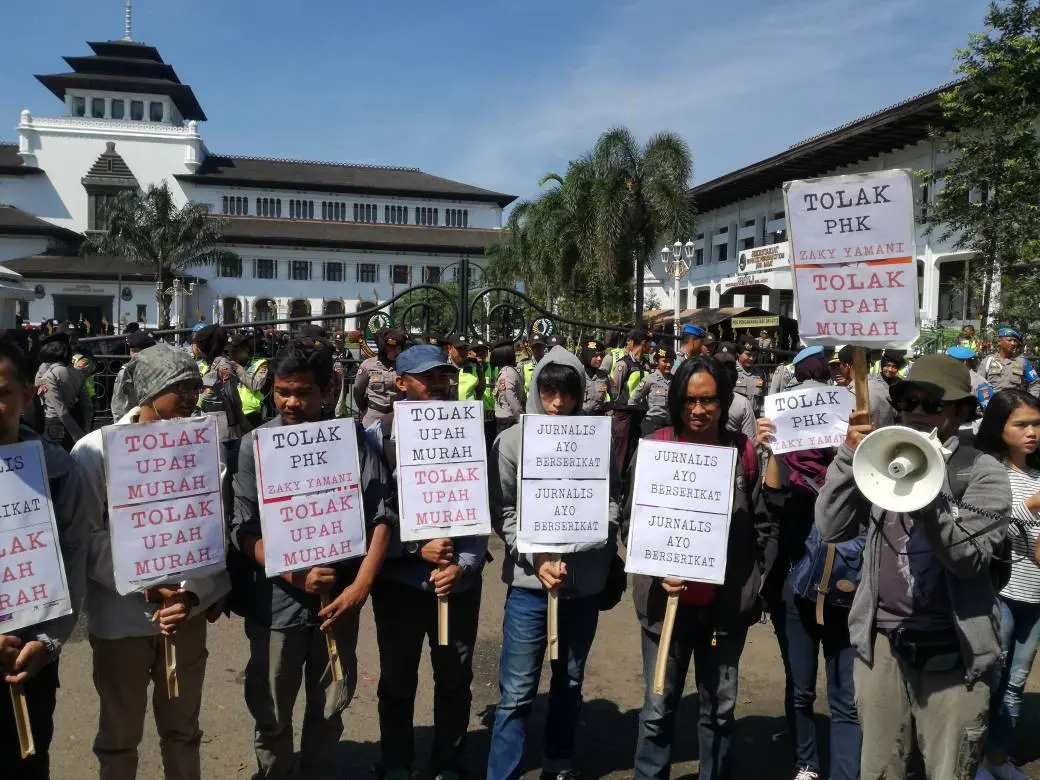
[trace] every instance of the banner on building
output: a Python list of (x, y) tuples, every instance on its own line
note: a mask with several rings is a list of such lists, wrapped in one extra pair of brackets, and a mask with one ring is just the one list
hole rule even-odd
[(790, 234), (795, 292), (802, 340), (809, 345), (845, 345), (906, 348), (918, 337), (920, 327), (913, 199), (910, 173), (902, 169), (786, 182), (784, 188), (787, 223)]
[(37, 439), (0, 447), (0, 634), (5, 634), (72, 613), (72, 608), (49, 487), (42, 444)]
[(731, 327), (735, 330), (740, 329), (749, 329), (778, 327), (780, 323), (780, 316), (754, 316), (752, 317), (737, 317), (731, 318), (730, 323)]
[(116, 588), (123, 595), (160, 584), (178, 582), (190, 576), (201, 576), (225, 569), (225, 531), (221, 491), (221, 471), (217, 425), (207, 416), (104, 427), (104, 446), (107, 475), (107, 494), (112, 555)]
[(775, 244), (742, 250), (738, 253), (737, 270), (738, 274), (752, 274), (771, 271), (781, 268), (788, 268), (790, 264), (790, 242), (781, 242)]
[(352, 418), (257, 429), (255, 435), (257, 484), (265, 555), (265, 572), (268, 577), (361, 556), (366, 553), (366, 534), (360, 490), (360, 473), (355, 423)]
[(728, 540), (737, 452), (734, 448), (648, 440), (639, 441), (626, 562), (626, 572), (722, 585), (725, 579)]
[(844, 441), (847, 431), (849, 414), (853, 406), (853, 396), (845, 387), (812, 386), (794, 389), (765, 397), (763, 415), (774, 423), (775, 429), (770, 447), (774, 454), (838, 446)]
[(557, 545), (601, 546), (607, 542), (610, 489), (611, 417), (563, 417), (547, 415), (522, 415), (520, 422), (522, 434), (519, 492), (517, 547), (521, 553), (553, 552)]
[(483, 410), (481, 401), (399, 401), (394, 404), (400, 527), (401, 541), (419, 541), (433, 538), (491, 534), (488, 494), (488, 475)]

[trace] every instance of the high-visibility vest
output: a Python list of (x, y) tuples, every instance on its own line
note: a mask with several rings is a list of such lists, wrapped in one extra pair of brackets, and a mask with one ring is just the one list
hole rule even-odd
[(459, 372), (459, 400), (478, 400), (476, 396), (476, 389), (479, 383), (479, 378), (475, 370), (465, 365)]
[(485, 370), (485, 386), (483, 398), (483, 405), (485, 412), (494, 412), (495, 408), (495, 399), (493, 392), (497, 382), (500, 370), (487, 364)]
[(525, 394), (529, 394), (534, 371), (536, 367), (536, 364), (532, 358), (524, 361), (521, 365), (523, 382), (524, 386)]
[(96, 390), (94, 380), (94, 374), (96, 370), (96, 365), (94, 359), (82, 353), (77, 353), (73, 355), (73, 366), (79, 370), (83, 375), (88, 395), (92, 399), (96, 396)]
[[(248, 415), (259, 411), (262, 407), (264, 399), (264, 394), (262, 390), (254, 390), (247, 387), (240, 382), (238, 385), (238, 392), (241, 402), (243, 414)], [(266, 362), (266, 358), (253, 358), (247, 366), (247, 371), (252, 371), (258, 368)]]
[[(205, 360), (197, 360), (197, 365), (199, 370), (200, 376), (204, 376), (209, 370), (209, 364)], [(199, 397), (197, 403), (197, 408), (202, 408), (203, 398), (204, 392), (199, 394)]]

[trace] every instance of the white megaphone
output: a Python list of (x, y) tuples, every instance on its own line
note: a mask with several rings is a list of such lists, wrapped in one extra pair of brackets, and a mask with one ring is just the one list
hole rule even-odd
[(927, 506), (939, 493), (944, 483), (946, 466), (942, 445), (935, 430), (927, 435), (903, 426), (890, 426), (879, 429), (864, 438), (855, 451), (853, 462), (853, 477), (861, 493), (872, 503), (888, 511), (911, 512)]

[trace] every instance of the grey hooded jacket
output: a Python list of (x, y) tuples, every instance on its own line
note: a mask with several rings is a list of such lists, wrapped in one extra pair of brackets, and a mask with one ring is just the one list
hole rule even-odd
[[(503, 561), (502, 580), (510, 586), (543, 591), (543, 586), (536, 573), (533, 554), (521, 554), (517, 548), (518, 470), (521, 452), (522, 427), (518, 425), (505, 430), (494, 443), (490, 460), (490, 499), (493, 528), (505, 543), (506, 555)], [(616, 550), (616, 536), (619, 518), (619, 505), (612, 495), (609, 510), (609, 536), (606, 546), (591, 548), (571, 547), (561, 555), (568, 571), (559, 592), (560, 599), (597, 595), (604, 589), (611, 560)], [(527, 414), (545, 414), (537, 389), (538, 377), (546, 365), (562, 364), (573, 368), (580, 378), (582, 389), (574, 414), (581, 415), (586, 381), (584, 368), (578, 358), (560, 346), (556, 346), (536, 366), (526, 404)]]

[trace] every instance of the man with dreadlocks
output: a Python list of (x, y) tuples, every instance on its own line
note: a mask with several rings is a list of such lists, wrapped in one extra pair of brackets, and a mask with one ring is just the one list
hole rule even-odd
[(396, 388), (397, 375), (394, 369), (394, 364), (405, 341), (405, 333), (388, 328), (383, 328), (376, 331), (377, 355), (364, 360), (358, 369), (354, 385), (354, 399), (358, 409), (363, 412), (362, 425), (367, 428), (392, 411), (393, 403), (402, 397)]

